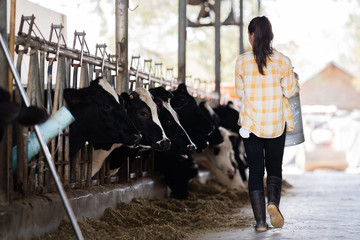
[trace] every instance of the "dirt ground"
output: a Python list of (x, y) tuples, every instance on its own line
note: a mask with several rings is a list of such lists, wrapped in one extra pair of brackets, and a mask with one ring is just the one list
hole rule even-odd
[[(191, 239), (191, 236), (198, 235), (210, 230), (212, 231), (239, 228), (247, 228), (252, 226), (253, 217), (242, 213), (244, 208), (250, 207), (247, 192), (227, 188), (212, 180), (205, 184), (202, 184), (196, 180), (190, 183), (190, 193), (189, 198), (185, 200), (170, 199), (157, 199), (153, 200), (145, 199), (135, 199), (128, 204), (124, 203), (119, 203), (116, 209), (106, 209), (102, 218), (98, 220), (94, 219), (88, 219), (79, 223), (82, 233), (85, 239), (115, 239), (154, 240), (162, 239), (166, 240), (187, 239)], [(76, 239), (72, 226), (68, 221), (63, 221), (57, 230), (37, 239)], [(290, 186), (285, 184), (285, 188)]]

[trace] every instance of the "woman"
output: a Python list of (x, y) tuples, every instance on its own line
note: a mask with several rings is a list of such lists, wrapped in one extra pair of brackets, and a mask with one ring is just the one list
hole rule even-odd
[(267, 192), (268, 202), (267, 209), (271, 219), (271, 224), (277, 228), (281, 228), (284, 223), (284, 219), (279, 209), (282, 181), (282, 163), (284, 148), (286, 131), (291, 131), (295, 129), (288, 100), (287, 99), (299, 92), (299, 88), (296, 73), (294, 73), (290, 59), (276, 50), (272, 48), (273, 33), (270, 21), (265, 16), (253, 18), (248, 27), (249, 41), (252, 47), (252, 51), (245, 52), (237, 58), (235, 76), (236, 74), (235, 90), (237, 95), (241, 100), (240, 114), (239, 118), (240, 134), (243, 140), (249, 164), (249, 177), (248, 186), (250, 199), (256, 223), (255, 229), (258, 231), (266, 231), (268, 227), (266, 220), (264, 185), (263, 180), (265, 167), (267, 174)]

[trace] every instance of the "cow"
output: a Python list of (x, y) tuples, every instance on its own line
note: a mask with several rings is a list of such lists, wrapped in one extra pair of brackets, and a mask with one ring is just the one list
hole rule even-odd
[(209, 143), (211, 148), (213, 145), (217, 145), (223, 142), (224, 140), (219, 130), (219, 125), (220, 121), (219, 117), (214, 111), (207, 101), (201, 101), (199, 105), (199, 107), (203, 113), (212, 124), (213, 124), (214, 128), (213, 132), (207, 137)]
[(225, 105), (221, 105), (213, 109), (218, 116), (220, 120), (219, 125), (229, 130), (233, 134), (230, 137), (232, 143), (236, 161), (238, 164), (239, 171), (243, 181), (247, 181), (246, 170), (248, 166), (242, 141), (239, 132), (240, 126), (237, 124), (239, 116), (239, 111), (236, 110), (232, 101), (230, 101)]
[(199, 164), (206, 169), (210, 171), (213, 176), (222, 184), (231, 188), (242, 190), (246, 188), (240, 176), (238, 169), (237, 163), (234, 156), (234, 152), (232, 148), (232, 144), (229, 137), (233, 134), (231, 132), (222, 127), (219, 127), (219, 131), (223, 138), (223, 142), (217, 145), (210, 146), (201, 153), (195, 153), (192, 155), (195, 162)]
[(165, 151), (169, 149), (172, 144), (165, 132), (159, 119), (158, 108), (149, 91), (144, 88), (138, 88), (130, 93), (125, 92), (120, 95), (124, 100), (127, 113), (143, 137), (139, 145), (139, 149), (133, 149), (135, 150), (128, 149), (124, 146), (116, 149), (109, 155), (111, 175), (115, 175), (121, 165), (122, 165), (129, 155), (134, 155), (134, 151), (142, 151), (152, 149), (159, 151)]
[(196, 147), (181, 124), (179, 120), (178, 116), (174, 109), (171, 107), (170, 100), (173, 96), (173, 94), (161, 87), (153, 88), (148, 90), (152, 95), (154, 97), (154, 101), (157, 105), (159, 110), (159, 118), (162, 125), (166, 134), (170, 139), (171, 143), (171, 147), (169, 150), (177, 151), (182, 155), (186, 155), (195, 151)]
[(178, 113), (180, 122), (190, 137), (197, 147), (197, 151), (201, 151), (205, 149), (209, 145), (208, 136), (213, 132), (214, 128), (213, 124), (206, 118), (197, 104), (194, 98), (188, 93), (186, 85), (182, 83), (178, 85), (176, 90), (172, 92), (173, 96), (170, 101), (172, 108)]
[(124, 108), (124, 103), (119, 96), (107, 81), (101, 78), (98, 78), (90, 83), (90, 86), (80, 89), (64, 89), (64, 98), (68, 106), (70, 111), (76, 120), (70, 126), (70, 159), (73, 159), (78, 150), (85, 146), (86, 142), (94, 146), (93, 162), (95, 167), (98, 155), (101, 155), (102, 162), (114, 147), (124, 144), (131, 146), (137, 145), (141, 139), (141, 135), (127, 114)]
[(149, 91), (144, 88), (138, 88), (129, 94), (125, 92), (120, 95), (124, 100), (127, 113), (131, 119), (142, 135), (142, 139), (140, 143), (140, 147), (145, 148), (151, 148), (162, 151), (166, 150), (170, 148), (171, 143), (164, 131), (159, 119), (157, 106), (154, 101)]
[[(232, 144), (229, 138), (233, 136), (237, 136), (224, 128), (219, 126), (221, 119), (207, 101), (203, 101), (198, 105), (206, 117), (213, 123), (215, 128), (213, 132), (208, 137), (210, 144), (202, 153), (195, 153), (193, 156), (196, 162), (202, 165), (207, 164), (208, 170), (212, 171), (218, 180), (227, 185), (239, 189), (243, 187), (243, 183), (237, 179), (239, 176), (239, 172), (237, 169), (237, 164), (234, 158), (234, 152), (232, 148)], [(235, 177), (235, 180), (232, 179)]]
[(195, 152), (196, 147), (181, 124), (177, 114), (170, 104), (171, 99), (173, 96), (172, 92), (167, 91), (162, 87), (157, 87), (149, 90), (154, 97), (154, 101), (157, 103), (159, 110), (159, 117), (162, 125), (168, 137), (169, 136), (172, 143), (169, 150), (161, 152), (155, 152), (155, 165), (157, 170), (164, 176), (166, 184), (168, 185), (171, 191), (171, 195), (169, 196), (179, 199), (185, 199), (188, 195), (188, 184), (191, 179), (198, 175), (198, 171), (197, 167), (194, 163), (191, 154)]
[(19, 104), (15, 102), (10, 101), (10, 96), (9, 92), (4, 89), (0, 87), (0, 141), (1, 141), (4, 133), (4, 129), (7, 125), (12, 123), (17, 122), (22, 125), (26, 126), (30, 126), (38, 124), (45, 122), (48, 118), (47, 112), (43, 109), (33, 106), (26, 107)]

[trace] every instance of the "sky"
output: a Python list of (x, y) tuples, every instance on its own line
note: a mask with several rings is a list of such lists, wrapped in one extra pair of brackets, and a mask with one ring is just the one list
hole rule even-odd
[[(329, 63), (333, 62), (350, 72), (354, 71), (355, 66), (350, 65), (346, 62), (342, 61), (343, 57), (350, 53), (348, 37), (346, 25), (350, 12), (354, 10), (354, 6), (353, 1), (345, 0), (263, 0), (261, 15), (267, 16), (272, 23), (274, 35), (274, 39), (273, 46), (290, 57), (294, 66), (294, 70), (300, 75), (300, 83), (305, 81), (317, 73)], [(67, 15), (67, 31), (71, 44), (74, 30), (81, 31), (85, 30), (87, 42), (91, 52), (95, 50), (95, 43), (106, 43), (111, 35), (111, 29), (115, 29), (114, 16), (110, 16), (106, 26), (110, 31), (108, 34), (98, 34), (104, 25), (96, 14), (92, 12), (94, 5), (88, 4), (82, 4), (80, 9), (78, 3), (88, 2), (84, 0), (75, 1), (71, 0), (53, 1), (45, 0), (30, 0), (30, 1)], [(137, 4), (143, 4), (140, 0), (130, 0), (130, 8), (135, 8)], [(111, 4), (104, 4), (102, 6), (105, 13), (111, 13)], [(129, 55), (130, 57), (134, 49), (129, 49)]]

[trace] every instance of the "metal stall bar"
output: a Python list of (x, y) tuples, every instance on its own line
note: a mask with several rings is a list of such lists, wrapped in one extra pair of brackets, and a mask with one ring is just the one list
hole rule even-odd
[[(221, 57), (220, 38), (221, 40), (220, 34), (220, 30), (221, 26), (220, 17), (221, 0), (215, 0), (215, 25), (214, 23), (215, 29), (215, 92), (220, 96), (220, 92), (221, 72), (221, 66), (220, 68), (221, 62)], [(218, 99), (219, 101), (215, 103), (218, 105), (220, 101), (220, 98)]]
[(178, 13), (179, 11), (178, 17), (179, 15), (178, 23), (179, 27), (178, 28), (178, 45), (179, 46), (178, 53), (178, 81), (184, 83), (186, 82), (186, 29), (187, 21), (186, 12), (187, 4), (187, 0), (180, 0), (178, 1), (179, 7)]
[(119, 74), (116, 80), (116, 92), (119, 94), (123, 92), (127, 92), (129, 88), (128, 64), (128, 9), (129, 5), (128, 0), (115, 0), (115, 17), (116, 23), (115, 27), (116, 43), (116, 54), (119, 58), (119, 62), (122, 63), (123, 69)]
[[(24, 45), (29, 44), (30, 49), (31, 48), (36, 48), (39, 50), (44, 51), (48, 53), (55, 54), (57, 54), (57, 48), (56, 43), (54, 43), (44, 40), (38, 39), (34, 37), (30, 37), (29, 43), (28, 44), (27, 42), (27, 38), (25, 33), (20, 34), (22, 35), (17, 36), (16, 40), (16, 44), (26, 46)], [(61, 56), (65, 56), (68, 58), (74, 59), (78, 59), (79, 61), (79, 57), (78, 50), (76, 50), (60, 45), (58, 54)], [(91, 55), (84, 52), (83, 59), (83, 63), (86, 62), (92, 65), (97, 66), (102, 66), (102, 58)], [(115, 66), (107, 61), (105, 61), (104, 66), (104, 67), (109, 69), (116, 70), (116, 66)], [(118, 64), (120, 65), (118, 69), (119, 72), (123, 71), (123, 67), (121, 63)], [(47, 59), (51, 59), (48, 57), (47, 55)]]
[[(11, 181), (12, 171), (8, 169), (12, 164), (10, 157), (11, 155), (8, 138), (10, 138), (10, 130), (7, 126), (5, 129), (3, 138), (0, 142), (0, 160), (1, 158), (0, 165), (0, 204), (8, 204), (11, 197)], [(9, 89), (8, 82), (8, 69), (6, 65), (6, 60), (4, 55), (0, 51), (0, 73), (1, 71), (0, 80), (0, 87), (3, 87), (5, 89)], [(7, 17), (7, 1), (0, 0), (0, 34), (7, 35), (7, 26), (8, 22)]]
[(244, 45), (244, 26), (243, 21), (244, 17), (243, 12), (243, 0), (240, 0), (240, 14), (239, 18), (240, 16), (239, 23), (239, 30), (240, 34), (239, 41), (240, 48), (239, 46), (240, 51), (240, 55), (241, 54), (245, 52)]
[(112, 70), (110, 69), (107, 71), (109, 72), (108, 77), (109, 80), (108, 80), (112, 87), (113, 86), (115, 89), (115, 85), (116, 77), (117, 77), (119, 72), (118, 69), (118, 56), (115, 54), (108, 54), (108, 61), (111, 63), (115, 64), (116, 67), (115, 74), (112, 74)]
[[(139, 77), (138, 79), (138, 74), (140, 70), (140, 56), (132, 56), (130, 69), (131, 71), (135, 71), (135, 76), (134, 74), (135, 79), (130, 81), (130, 76), (132, 76), (133, 75), (129, 74), (130, 87), (130, 91), (134, 90), (134, 89), (142, 86), (142, 81)], [(134, 64), (135, 67), (133, 67), (133, 62)]]
[[(94, 68), (94, 70), (96, 73), (96, 77), (102, 76), (102, 77), (106, 78), (105, 73), (105, 65), (106, 49), (107, 45), (105, 43), (103, 44), (96, 44), (95, 57), (99, 56), (98, 55), (98, 50), (100, 55), (101, 59), (101, 67), (100, 69)], [(101, 76), (100, 74), (101, 72)]]
[[(70, 220), (73, 226), (75, 232), (78, 239), (83, 239), (83, 237), (75, 216), (65, 192), (63, 188), (58, 175), (57, 174), (51, 155), (47, 146), (40, 132), (39, 126), (35, 124), (34, 129), (36, 134), (39, 142), (46, 158), (51, 171), (55, 181), (62, 200), (67, 213)], [(1, 46), (5, 55), (10, 68), (14, 77), (16, 83), (26, 106), (28, 107), (30, 106), (30, 102), (21, 84), (20, 76), (16, 69), (12, 58), (10, 54), (9, 49), (6, 43), (3, 38), (2, 34), (0, 34), (0, 40)]]
[[(17, 154), (18, 158), (17, 159), (17, 184), (18, 190), (22, 191), (25, 196), (27, 196), (28, 192), (28, 176), (27, 178), (28, 170), (27, 166), (28, 144), (27, 145), (28, 138), (28, 131), (27, 127), (21, 125), (17, 123), (16, 126), (16, 136)], [(19, 50), (18, 53), (17, 62), (16, 67), (18, 72), (21, 73), (21, 66), (23, 58), (24, 52), (23, 50)], [(21, 104), (22, 100), (21, 101), (21, 96), (19, 92), (15, 92), (15, 101)]]

